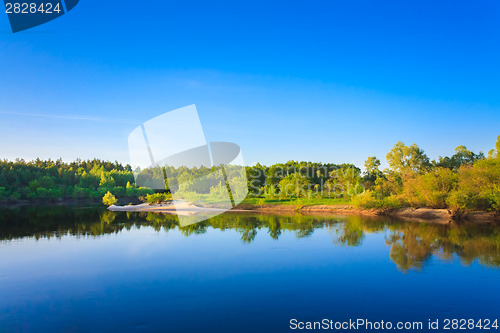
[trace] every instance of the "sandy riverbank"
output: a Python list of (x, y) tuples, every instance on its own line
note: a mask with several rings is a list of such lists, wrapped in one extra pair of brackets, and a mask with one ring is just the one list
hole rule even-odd
[(298, 207), (287, 205), (265, 205), (261, 206), (245, 205), (241, 205), (237, 207), (249, 211), (265, 212), (269, 213), (278, 212), (298, 213), (310, 215), (322, 214), (345, 215), (382, 216), (389, 216), (411, 220), (444, 222), (459, 221), (482, 222), (500, 222), (500, 216), (498, 213), (477, 211), (463, 212), (454, 211), (447, 209), (419, 208), (380, 209), (364, 209), (358, 208), (348, 205), (314, 205)]
[(212, 208), (200, 207), (186, 202), (180, 201), (170, 202), (172, 203), (152, 204), (145, 203), (137, 205), (117, 206), (113, 205), (107, 208), (112, 211), (139, 212), (149, 212), (164, 213), (180, 215), (192, 215), (200, 213), (215, 212), (225, 212), (225, 209)]
[[(240, 204), (234, 209), (227, 212), (230, 213), (243, 213), (248, 212), (272, 214), (289, 214), (320, 215), (324, 214), (337, 215), (389, 216), (412, 220), (427, 221), (433, 221), (443, 223), (454, 221), (489, 222), (500, 222), (500, 215), (492, 212), (458, 212), (446, 209), (416, 208), (404, 208), (388, 210), (378, 209), (361, 209), (348, 205), (314, 205), (297, 207), (292, 205), (262, 205)], [(182, 215), (192, 215), (200, 213), (213, 212), (217, 211), (224, 212), (224, 209), (209, 208), (201, 207), (184, 202), (175, 202), (175, 205), (172, 203), (150, 205), (146, 204), (123, 206), (111, 206), (107, 208), (112, 211), (147, 212), (164, 213)]]

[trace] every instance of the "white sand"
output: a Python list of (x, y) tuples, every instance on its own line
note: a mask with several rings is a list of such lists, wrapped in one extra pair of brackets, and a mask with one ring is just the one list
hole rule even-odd
[(166, 213), (180, 215), (191, 215), (199, 213), (214, 212), (222, 212), (226, 211), (225, 209), (209, 208), (196, 206), (183, 201), (176, 201), (166, 204), (155, 204), (151, 205), (147, 203), (136, 205), (121, 206), (117, 206), (113, 205), (108, 207), (108, 210), (113, 211), (138, 212), (147, 212)]

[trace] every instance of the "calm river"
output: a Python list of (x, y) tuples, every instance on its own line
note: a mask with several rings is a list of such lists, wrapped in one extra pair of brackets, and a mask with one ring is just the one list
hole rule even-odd
[[(427, 332), (428, 321), (439, 320), (439, 332), (450, 332), (443, 327), (446, 319), (474, 319), (474, 331), (486, 331), (475, 326), (480, 321), (500, 319), (500, 226), (493, 224), (454, 224), (440, 225), (393, 220), (386, 218), (310, 216), (281, 216), (226, 214), (202, 223), (181, 228), (173, 216), (136, 213), (115, 213), (89, 208), (39, 208), (0, 210), (0, 332), (295, 332), (308, 322), (346, 322), (359, 319), (372, 322), (410, 323), (423, 322), (423, 328), (403, 331)], [(357, 331), (373, 331), (362, 327)], [(500, 331), (492, 326), (489, 332)]]

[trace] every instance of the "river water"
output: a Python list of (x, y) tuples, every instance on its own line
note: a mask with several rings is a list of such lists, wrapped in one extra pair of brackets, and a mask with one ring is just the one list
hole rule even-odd
[[(438, 320), (439, 332), (445, 332), (446, 319), (473, 320), (474, 324), (467, 330), (484, 331), (483, 324), (500, 318), (500, 226), (493, 224), (452, 224), (441, 225), (368, 217), (242, 215), (229, 213), (201, 223), (181, 228), (173, 216), (141, 213), (115, 213), (93, 208), (35, 207), (0, 211), (0, 332), (292, 332), (315, 322), (342, 323), (359, 319), (374, 324), (384, 321), (395, 325), (422, 322), (422, 327), (414, 326), (412, 332), (428, 332), (428, 323)], [(353, 329), (349, 332), (374, 330), (367, 325)]]

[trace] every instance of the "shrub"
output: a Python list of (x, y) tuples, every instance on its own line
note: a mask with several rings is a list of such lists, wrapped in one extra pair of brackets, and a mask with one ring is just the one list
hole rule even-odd
[(166, 193), (154, 193), (152, 194), (148, 194), (145, 196), (146, 202), (151, 203), (149, 204), (161, 203), (169, 199), (171, 199), (171, 195)]
[(378, 201), (375, 197), (372, 191), (368, 190), (358, 195), (351, 198), (351, 204), (356, 207), (361, 208), (374, 208), (378, 206)]
[(499, 159), (490, 158), (476, 162), (473, 166), (464, 166), (460, 168), (458, 176), (458, 185), (456, 189), (450, 193), (447, 202), (450, 207), (461, 209), (500, 210), (500, 163)]
[(114, 195), (110, 192), (109, 191), (103, 196), (102, 201), (104, 205), (110, 206), (116, 204), (117, 200)]
[(398, 196), (394, 195), (386, 197), (382, 197), (378, 195), (374, 192), (368, 190), (364, 192), (351, 198), (351, 204), (356, 207), (361, 208), (369, 209), (373, 208), (382, 209), (392, 209), (399, 208), (403, 206), (402, 202)]
[(130, 197), (134, 195), (136, 191), (136, 189), (133, 185), (132, 186), (130, 182), (127, 182), (126, 187), (126, 195)]
[(449, 169), (438, 167), (434, 171), (417, 177), (416, 186), (416, 192), (420, 203), (428, 207), (439, 208), (446, 208), (447, 206), (446, 199), (451, 191), (456, 188), (458, 180), (458, 174)]
[(154, 190), (153, 190), (149, 188), (144, 187), (140, 187), (135, 190), (137, 191), (135, 191), (138, 196), (144, 196), (144, 197), (149, 194), (154, 194)]

